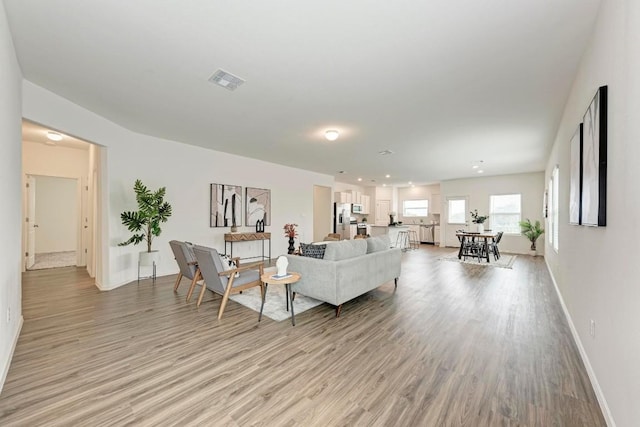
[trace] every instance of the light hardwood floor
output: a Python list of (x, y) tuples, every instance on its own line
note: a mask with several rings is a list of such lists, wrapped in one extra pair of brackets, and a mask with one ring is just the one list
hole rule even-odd
[(159, 278), (154, 286), (148, 279), (101, 294), (86, 273), (74, 267), (26, 273), (23, 277), (24, 325), (0, 400), (0, 426), (96, 426), (100, 425), (315, 426), (359, 425), (366, 426), (601, 426), (605, 424), (542, 258), (518, 256), (513, 269), (476, 267), (437, 259), (452, 250), (424, 246), (419, 250), (405, 253), (397, 291), (392, 281), (344, 305), (340, 319), (334, 317), (334, 309), (326, 303), (296, 316), (295, 328), (289, 321), (275, 322), (267, 318), (257, 323), (258, 314), (230, 300), (222, 320), (215, 319), (221, 298), (208, 292), (201, 307), (185, 303), (187, 279), (175, 294), (172, 289), (175, 276)]

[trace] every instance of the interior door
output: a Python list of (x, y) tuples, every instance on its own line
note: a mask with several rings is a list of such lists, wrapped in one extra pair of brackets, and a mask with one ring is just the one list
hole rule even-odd
[(28, 175), (27, 178), (26, 190), (27, 194), (27, 214), (26, 218), (27, 236), (27, 245), (26, 268), (27, 269), (31, 268), (35, 263), (35, 247), (36, 231), (37, 225), (35, 216), (36, 196), (36, 182), (35, 177)]
[(375, 221), (376, 225), (389, 225), (390, 200), (380, 200), (376, 202)]

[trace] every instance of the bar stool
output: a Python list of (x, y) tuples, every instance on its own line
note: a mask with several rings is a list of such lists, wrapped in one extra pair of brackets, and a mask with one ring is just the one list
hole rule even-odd
[(420, 243), (418, 239), (418, 235), (416, 231), (414, 230), (409, 230), (408, 233), (409, 243), (410, 249), (415, 250), (419, 249), (420, 245)]
[(402, 230), (403, 231), (398, 231), (395, 247), (396, 247), (400, 248), (403, 252), (409, 250), (410, 248), (409, 238), (409, 234), (408, 231)]

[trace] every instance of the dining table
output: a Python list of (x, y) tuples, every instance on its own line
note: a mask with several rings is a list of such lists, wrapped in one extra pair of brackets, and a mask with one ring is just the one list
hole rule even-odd
[[(489, 239), (495, 239), (499, 233), (488, 229), (482, 232), (462, 231), (457, 231), (456, 234), (460, 241), (460, 248), (458, 253), (458, 257), (460, 260), (464, 256), (477, 256), (479, 262), (482, 257), (490, 264), (489, 243)], [(482, 244), (484, 250), (474, 255), (466, 254), (464, 253), (464, 249), (469, 240), (473, 242), (482, 240)]]

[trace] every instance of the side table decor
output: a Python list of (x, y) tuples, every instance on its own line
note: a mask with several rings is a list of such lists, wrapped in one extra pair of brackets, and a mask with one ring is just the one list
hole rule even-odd
[(294, 240), (298, 235), (296, 228), (299, 224), (285, 224), (283, 228), (285, 233), (285, 237), (288, 237), (289, 239), (288, 254), (293, 254), (295, 250), (294, 244)]

